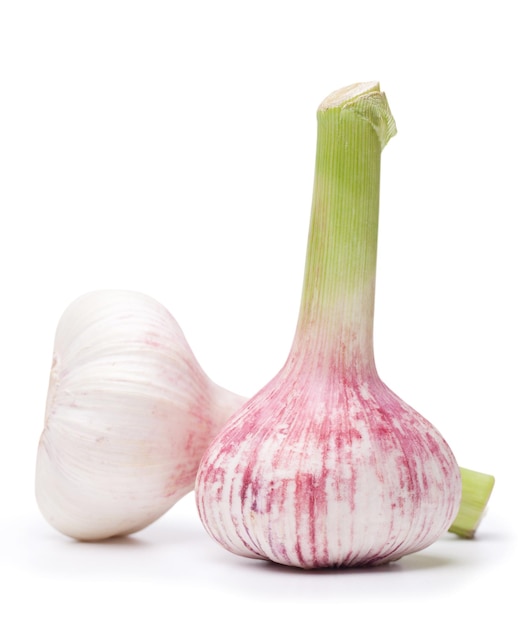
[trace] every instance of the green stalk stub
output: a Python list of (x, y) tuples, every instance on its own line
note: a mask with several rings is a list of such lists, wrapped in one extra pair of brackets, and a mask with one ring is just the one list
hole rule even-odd
[(495, 481), (493, 476), (460, 467), (462, 482), (462, 495), (460, 507), (457, 516), (448, 531), (461, 537), (469, 539), (473, 538), (478, 527), (485, 513), (486, 507), (493, 489)]

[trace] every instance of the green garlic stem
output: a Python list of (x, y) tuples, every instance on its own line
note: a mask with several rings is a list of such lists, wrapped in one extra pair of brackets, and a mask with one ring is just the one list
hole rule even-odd
[(348, 362), (353, 363), (356, 353), (363, 366), (374, 370), (372, 335), (378, 228), (380, 161), (382, 148), (397, 131), (384, 94), (377, 83), (364, 83), (334, 92), (320, 106), (317, 113), (318, 128), (315, 178), (303, 292), (297, 331), (297, 342), (301, 347), (313, 337), (318, 338), (318, 345), (308, 350), (313, 354), (328, 352), (339, 353), (340, 345), (344, 346)]
[(469, 539), (473, 538), (478, 527), (485, 513), (486, 507), (493, 489), (495, 481), (493, 476), (460, 467), (462, 482), (462, 495), (460, 507), (457, 516), (448, 531), (461, 537)]

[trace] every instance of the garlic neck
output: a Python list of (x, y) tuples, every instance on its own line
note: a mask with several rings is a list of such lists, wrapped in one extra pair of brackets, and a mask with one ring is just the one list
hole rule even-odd
[(211, 401), (209, 405), (213, 418), (213, 436), (218, 433), (229, 419), (247, 400), (247, 398), (232, 392), (210, 381), (211, 389), (210, 397)]
[(302, 299), (296, 334), (290, 357), (290, 363), (303, 362), (325, 371), (340, 370), (345, 376), (348, 370), (359, 376), (375, 376), (373, 345), (373, 327), (378, 225), (380, 164), (382, 148), (396, 131), (385, 97), (377, 83), (369, 83), (352, 92), (341, 93), (321, 104), (318, 113), (318, 134), (313, 197)]

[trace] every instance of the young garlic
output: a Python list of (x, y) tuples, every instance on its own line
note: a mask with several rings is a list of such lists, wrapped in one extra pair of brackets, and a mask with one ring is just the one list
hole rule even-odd
[(200, 517), (208, 533), (228, 550), (239, 555), (305, 568), (356, 566), (386, 563), (427, 547), (448, 530), (459, 509), (461, 490), (460, 470), (448, 445), (432, 425), (397, 396), (378, 378), (373, 353), (373, 326), (381, 150), (395, 133), (395, 123), (378, 83), (362, 83), (345, 88), (330, 95), (319, 107), (315, 180), (302, 301), (295, 337), (288, 359), (278, 375), (238, 410), (205, 452), (196, 478), (196, 499)]
[(49, 523), (63, 533), (79, 540), (97, 540), (138, 531), (157, 519), (193, 487), (198, 464), (206, 446), (244, 399), (214, 384), (201, 369), (176, 321), (162, 305), (146, 295), (127, 291), (102, 290), (86, 294), (75, 301), (66, 309), (57, 326), (45, 417), (45, 426), (39, 442), (36, 467), (36, 497), (40, 510)]
[[(44, 516), (59, 530), (78, 539), (104, 539), (110, 536), (128, 534), (148, 525), (174, 504), (193, 485), (200, 456), (218, 429), (247, 399), (226, 390), (209, 381), (196, 362), (178, 325), (161, 305), (145, 295), (122, 291), (99, 291), (83, 296), (67, 309), (57, 329), (55, 364), (52, 371), (46, 415), (47, 425), (42, 435), (38, 453), (36, 495)], [(151, 472), (152, 457), (149, 464), (131, 462), (131, 451), (141, 454), (138, 446), (158, 437), (157, 413), (153, 419), (150, 402), (137, 404), (135, 394), (147, 384), (144, 374), (154, 386), (163, 379), (153, 369), (146, 370), (145, 363), (150, 362), (151, 342), (149, 338), (142, 358), (135, 350), (151, 334), (153, 318), (160, 320), (163, 338), (157, 342), (176, 372), (164, 386), (168, 404), (162, 427), (167, 434), (163, 446), (155, 452), (165, 468), (156, 474)], [(473, 537), (482, 517), (493, 486), (494, 477), (462, 468), (463, 497), (460, 510), (449, 531), (467, 538)], [(180, 443), (189, 438), (192, 430), (199, 432), (198, 448), (193, 448), (191, 454), (180, 453)], [(177, 468), (171, 482), (177, 487), (168, 499), (161, 487), (174, 464)], [(139, 442), (131, 443), (129, 434), (134, 428), (133, 423), (141, 427)], [(118, 394), (108, 392), (117, 379), (121, 380)], [(75, 457), (80, 446), (82, 450), (81, 466)], [(131, 366), (128, 351), (134, 352), (135, 365)], [(196, 392), (198, 396), (193, 404), (190, 396)], [(172, 438), (172, 449), (165, 446)], [(82, 371), (81, 362), (90, 369)], [(56, 398), (58, 379), (60, 391)]]

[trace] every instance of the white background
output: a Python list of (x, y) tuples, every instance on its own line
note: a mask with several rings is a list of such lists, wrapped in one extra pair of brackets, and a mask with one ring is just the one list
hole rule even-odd
[[(19, 625), (35, 610), (52, 624), (197, 623), (179, 613), (185, 609), (201, 616), (208, 608), (220, 623), (315, 622), (328, 619), (414, 624), (427, 611), (453, 625), (460, 618), (496, 617), (498, 608), (519, 594), (521, 462), (517, 430), (521, 422), (521, 190), (522, 158), (521, 24), (517, 1), (286, 1), (49, 1), (4, 0), (0, 6), (0, 257), (2, 298), (0, 331), (2, 396), (0, 555), (0, 623)], [(497, 485), (475, 542), (446, 538), (386, 569), (340, 572), (301, 572), (230, 556), (209, 538), (199, 524), (191, 494), (154, 525), (131, 538), (95, 545), (77, 544), (56, 533), (39, 515), (33, 493), (35, 451), (42, 426), (54, 331), (63, 309), (80, 294), (98, 288), (127, 288), (145, 292), (161, 301), (176, 317), (203, 368), (215, 382), (251, 396), (277, 372), (287, 355), (297, 318), (312, 188), (317, 104), (333, 90), (356, 81), (380, 80), (399, 128), (383, 154), (375, 330), (377, 366), (384, 381), (437, 426), (449, 441), (461, 465), (496, 475)]]

